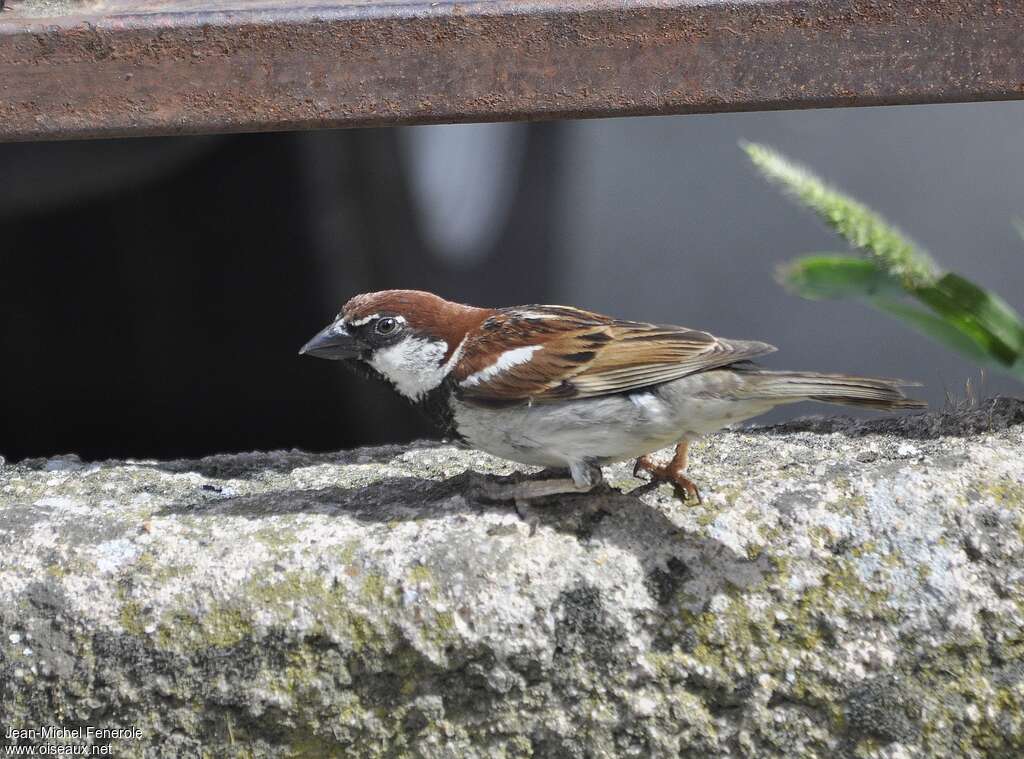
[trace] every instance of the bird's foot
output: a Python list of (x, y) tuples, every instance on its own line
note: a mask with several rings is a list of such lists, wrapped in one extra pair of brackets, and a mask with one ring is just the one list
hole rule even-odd
[(640, 472), (646, 472), (650, 475), (652, 483), (668, 482), (673, 485), (678, 496), (684, 501), (693, 501), (697, 504), (702, 504), (702, 498), (699, 490), (695, 483), (684, 475), (686, 463), (686, 456), (685, 449), (681, 455), (678, 447), (675, 457), (667, 464), (658, 464), (648, 455), (641, 456), (635, 462), (633, 476), (639, 478)]
[(519, 518), (528, 525), (531, 537), (536, 532), (539, 522), (538, 506), (554, 505), (561, 502), (556, 496), (608, 493), (611, 489), (604, 479), (599, 466), (587, 463), (571, 466), (568, 478), (564, 469), (547, 469), (534, 474), (516, 472), (510, 475), (497, 477), (468, 472), (462, 476), (467, 495), (478, 502), (512, 502)]
[(566, 478), (542, 480), (530, 480), (514, 483), (487, 483), (482, 491), (482, 495), (489, 500), (500, 501), (531, 501), (557, 495), (573, 493), (581, 493), (589, 491), (591, 487), (579, 487), (572, 479)]
[[(518, 473), (505, 477), (494, 477), (473, 473), (467, 484), (467, 490), (480, 499), (490, 501), (511, 501), (521, 504), (555, 495), (584, 493), (603, 483), (580, 483), (571, 478), (560, 476), (552, 476), (555, 472), (546, 470), (536, 475), (531, 476)], [(557, 472), (561, 475), (565, 472)]]

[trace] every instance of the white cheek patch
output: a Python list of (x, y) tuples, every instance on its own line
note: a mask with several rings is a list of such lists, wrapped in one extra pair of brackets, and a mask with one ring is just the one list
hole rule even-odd
[(506, 351), (499, 356), (496, 362), (466, 377), (459, 385), (467, 387), (478, 385), (505, 370), (520, 364), (528, 362), (536, 351), (540, 350), (543, 346), (536, 345), (534, 346), (526, 346)]
[(444, 379), (449, 369), (448, 365), (442, 362), (449, 346), (444, 340), (430, 340), (414, 337), (408, 337), (393, 345), (377, 349), (369, 360), (369, 364), (392, 383), (398, 392), (413, 400), (418, 400), (425, 394), (439, 386)]

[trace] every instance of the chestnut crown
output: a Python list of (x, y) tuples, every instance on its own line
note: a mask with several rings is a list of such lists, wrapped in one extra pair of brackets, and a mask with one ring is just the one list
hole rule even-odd
[(355, 359), (363, 361), (392, 383), (398, 391), (410, 399), (417, 400), (440, 384), (451, 370), (464, 337), (494, 311), (451, 302), (427, 292), (414, 290), (388, 290), (357, 295), (345, 303), (335, 320), (316, 335), (300, 350), (300, 354), (335, 360)]

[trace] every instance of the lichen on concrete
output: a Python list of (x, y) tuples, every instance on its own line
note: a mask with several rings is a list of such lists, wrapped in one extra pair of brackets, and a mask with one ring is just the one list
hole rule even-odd
[[(467, 470), (506, 476), (518, 467), (472, 451), (435, 443), (321, 454), (286, 452), (225, 455), (194, 461), (83, 462), (72, 456), (0, 465), (0, 724), (18, 728), (57, 724), (140, 728), (142, 739), (112, 741), (119, 756), (356, 757), (985, 757), (1024, 754), (1024, 402), (1000, 400), (970, 411), (869, 421), (819, 419), (718, 434), (694, 446), (691, 475), (703, 486), (704, 503), (682, 504), (667, 487), (569, 496), (531, 507), (524, 520), (508, 505), (479, 502), (460, 475)], [(638, 487), (625, 464), (605, 472), (618, 488)]]

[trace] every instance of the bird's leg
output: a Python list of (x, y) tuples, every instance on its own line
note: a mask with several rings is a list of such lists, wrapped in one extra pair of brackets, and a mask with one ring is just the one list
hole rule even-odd
[(604, 481), (600, 467), (587, 463), (575, 463), (570, 466), (571, 478), (532, 479), (511, 483), (499, 483), (487, 481), (479, 483), (481, 494), (489, 500), (501, 500), (528, 501), (560, 494), (588, 492)]
[(675, 453), (671, 461), (664, 465), (657, 465), (649, 455), (641, 456), (636, 460), (633, 473), (636, 478), (642, 470), (649, 473), (655, 482), (671, 482), (684, 501), (693, 498), (697, 504), (703, 503), (699, 490), (694, 482), (685, 476), (685, 472), (688, 465), (688, 453), (689, 441), (682, 441), (676, 447)]

